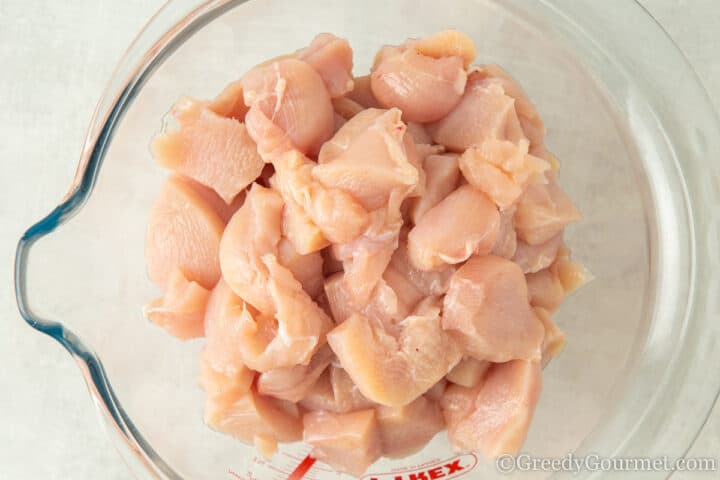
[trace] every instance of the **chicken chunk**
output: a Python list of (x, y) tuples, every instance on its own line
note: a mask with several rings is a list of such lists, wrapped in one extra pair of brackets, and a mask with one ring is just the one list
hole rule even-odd
[(532, 273), (537, 272), (551, 265), (555, 260), (562, 245), (562, 231), (544, 242), (535, 245), (531, 245), (521, 240), (517, 242), (516, 251), (512, 259), (516, 263), (522, 268), (524, 273)]
[(447, 374), (447, 380), (457, 385), (470, 388), (476, 386), (482, 382), (491, 364), (490, 362), (482, 360), (478, 360), (471, 357), (466, 357)]
[(344, 414), (339, 414), (321, 411), (308, 413), (303, 416), (304, 436), (304, 441), (314, 447), (311, 453), (313, 457), (330, 465), (339, 472), (345, 472), (358, 477), (362, 475), (382, 454), (382, 445), (376, 417), (374, 410), (370, 409)]
[(195, 282), (188, 280), (180, 269), (175, 269), (170, 275), (167, 286), (167, 290), (164, 296), (151, 302), (143, 308), (143, 313), (146, 318), (164, 329), (173, 336), (182, 339), (198, 338), (204, 336), (204, 321), (205, 311), (210, 292)]
[(308, 63), (321, 77), (331, 98), (338, 98), (353, 90), (352, 70), (353, 66), (353, 52), (347, 40), (339, 38), (329, 33), (321, 33), (315, 37), (309, 46), (297, 52), (298, 58)]
[(245, 104), (251, 106), (245, 119), (249, 135), (257, 142), (259, 154), (267, 161), (278, 155), (293, 149), (312, 156), (316, 155), (322, 144), (332, 135), (334, 128), (334, 114), (331, 100), (322, 78), (308, 63), (292, 58), (284, 58), (254, 67), (242, 77)]
[(479, 146), (469, 148), (460, 156), (459, 167), (465, 179), (472, 185), (490, 197), (500, 209), (505, 209), (513, 205), (521, 195), (526, 185), (530, 183), (546, 183), (545, 172), (550, 170), (550, 164), (542, 159), (528, 154), (529, 141), (521, 139), (518, 144), (505, 140), (499, 140), (495, 138), (483, 139)]
[(437, 155), (430, 155), (426, 157), (423, 163), (423, 168), (427, 177), (427, 183), (425, 191), (423, 195), (414, 201), (411, 207), (410, 214), (413, 223), (417, 225), (424, 214), (439, 203), (452, 192), (456, 189), (460, 175), (458, 163), (458, 155), (454, 154), (441, 154)]
[(308, 365), (299, 365), (271, 370), (258, 375), (257, 388), (260, 394), (296, 403), (306, 396), (321, 375), (329, 365), (333, 357), (333, 353), (326, 344), (318, 350)]
[(147, 232), (145, 254), (147, 268), (150, 279), (162, 289), (167, 290), (170, 277), (175, 269), (180, 269), (188, 280), (196, 282), (205, 289), (212, 289), (220, 276), (220, 266), (218, 260), (218, 252), (220, 240), (225, 224), (213, 207), (204, 196), (186, 182), (176, 177), (171, 177), (162, 186), (159, 197), (151, 210)]
[(364, 395), (371, 400), (383, 405), (400, 406), (408, 404), (424, 393), (450, 371), (460, 361), (460, 353), (454, 342), (442, 329), (440, 323), (440, 307), (407, 317), (401, 324), (401, 331), (398, 337), (389, 334), (381, 323), (354, 314), (328, 334), (328, 342), (344, 368)]
[(555, 181), (551, 180), (546, 184), (538, 184), (530, 185), (520, 197), (517, 206), (517, 210), (515, 214), (515, 227), (518, 237), (529, 245), (537, 245), (545, 242), (557, 235), (569, 224), (576, 222), (580, 219), (580, 214), (567, 195), (559, 187)]
[(415, 267), (421, 270), (436, 270), (447, 264), (454, 264), (466, 261), (472, 254), (483, 255), (489, 253), (496, 241), (500, 220), (498, 211), (491, 201), (482, 193), (467, 184), (458, 188), (426, 213), (408, 235), (408, 250), (410, 259)]
[(376, 408), (376, 416), (379, 427), (383, 456), (391, 458), (403, 458), (419, 451), (438, 433), (444, 429), (444, 419), (439, 405), (424, 396), (421, 396), (407, 405), (390, 407), (381, 405)]
[(488, 458), (494, 458), (504, 454), (515, 455), (524, 442), (541, 390), (541, 372), (540, 363), (520, 360), (493, 365), (489, 370), (485, 381), (477, 386), (470, 388), (452, 385), (447, 388), (442, 401), (442, 406), (450, 441), (457, 450), (477, 450)]
[(495, 138), (516, 143), (525, 138), (515, 108), (515, 100), (506, 94), (504, 89), (499, 83), (489, 80), (478, 72), (469, 73), (466, 89), (458, 105), (442, 119), (427, 126), (429, 132), (435, 142), (446, 146), (449, 150), (461, 153), (468, 148), (479, 145), (487, 138)]
[(227, 118), (219, 115), (199, 102), (188, 98), (183, 98), (174, 105), (172, 112), (180, 125), (179, 129), (165, 131), (154, 139), (152, 146), (153, 153), (160, 164), (165, 167), (187, 176), (213, 189), (229, 204), (241, 191), (258, 177), (263, 169), (264, 163), (257, 151), (255, 143), (249, 135), (244, 124), (232, 118)]
[(529, 306), (527, 286), (523, 272), (515, 263), (500, 257), (489, 255), (482, 257), (474, 256), (458, 270), (453, 277), (447, 294), (444, 299), (442, 324), (444, 329), (456, 335), (467, 354), (479, 360), (486, 360), (494, 362), (503, 362), (514, 359), (539, 360), (543, 335), (543, 325)]
[(228, 224), (220, 242), (219, 256), (223, 277), (236, 294), (262, 313), (273, 314), (275, 309), (267, 289), (267, 273), (260, 259), (267, 254), (276, 254), (281, 237), (283, 202), (279, 194), (273, 190), (254, 184), (247, 196), (245, 203), (234, 215)]

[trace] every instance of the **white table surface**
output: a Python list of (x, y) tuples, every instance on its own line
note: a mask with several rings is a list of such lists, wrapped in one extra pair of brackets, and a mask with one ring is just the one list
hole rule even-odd
[[(130, 476), (97, 420), (91, 400), (75, 364), (59, 345), (28, 327), (17, 314), (12, 289), (12, 261), (16, 241), (27, 226), (48, 212), (65, 192), (71, 180), (87, 124), (95, 104), (120, 55), (149, 16), (162, 4), (159, 0), (76, 0), (71, 2), (0, 0), (0, 279), (0, 448), (0, 479), (126, 479)], [(712, 97), (716, 109), (720, 109), (720, 3), (716, 0), (641, 0), (686, 53)], [(720, 458), (720, 405), (716, 409), (689, 455)], [(676, 474), (673, 479), (720, 478), (720, 472), (701, 474)]]

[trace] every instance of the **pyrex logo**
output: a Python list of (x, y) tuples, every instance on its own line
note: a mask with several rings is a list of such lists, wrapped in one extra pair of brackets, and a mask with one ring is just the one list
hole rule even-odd
[(361, 480), (438, 480), (436, 479), (450, 480), (459, 478), (472, 471), (476, 467), (478, 462), (474, 454), (464, 454), (450, 459), (421, 466), (403, 471), (399, 471), (388, 473), (376, 473), (367, 475)]

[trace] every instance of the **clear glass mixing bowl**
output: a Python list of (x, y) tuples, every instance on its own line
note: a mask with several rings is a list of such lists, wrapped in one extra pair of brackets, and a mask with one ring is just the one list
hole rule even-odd
[[(143, 251), (147, 216), (164, 174), (148, 153), (149, 140), (161, 128), (161, 118), (179, 96), (211, 97), (257, 62), (305, 45), (316, 32), (328, 31), (349, 39), (355, 50), (356, 72), (366, 72), (378, 46), (452, 27), (468, 32), (479, 48), (478, 62), (502, 64), (524, 85), (548, 125), (548, 144), (562, 161), (561, 183), (584, 213), (584, 220), (568, 232), (567, 241), (596, 279), (569, 299), (556, 318), (569, 339), (564, 353), (545, 370), (544, 391), (524, 451), (542, 457), (590, 453), (606, 456), (681, 456), (688, 450), (706, 419), (720, 388), (720, 226), (720, 123), (688, 63), (655, 21), (636, 3), (565, 0), (446, 0), (439, 2), (368, 0), (270, 0), (197, 2), (173, 0), (152, 18), (121, 61), (91, 121), (75, 183), (60, 206), (28, 230), (18, 245), (16, 277), (18, 303), (24, 319), (65, 346), (80, 366), (96, 404), (131, 469), (141, 478), (196, 479), (286, 479), (309, 450), (302, 444), (287, 446), (271, 463), (259, 460), (253, 449), (207, 428), (202, 421), (203, 394), (196, 382), (201, 341), (181, 343), (143, 320), (140, 307), (159, 292), (146, 278)], [(410, 472), (419, 464), (432, 465), (454, 456), (441, 434), (427, 448), (410, 458), (395, 461), (383, 460), (371, 468), (369, 478), (395, 478), (378, 472)], [(493, 464), (468, 455), (461, 457), (467, 478), (491, 478), (498, 474)], [(307, 474), (314, 479), (342, 478), (318, 463)], [(663, 478), (666, 472), (646, 472), (636, 478)], [(543, 478), (550, 474), (537, 471), (522, 478)]]

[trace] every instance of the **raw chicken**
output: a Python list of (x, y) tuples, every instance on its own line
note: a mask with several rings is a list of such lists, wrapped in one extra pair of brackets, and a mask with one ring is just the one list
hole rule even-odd
[(562, 283), (556, 274), (550, 269), (546, 268), (535, 273), (530, 273), (526, 274), (526, 279), (528, 287), (529, 297), (530, 304), (535, 307), (541, 307), (550, 312), (556, 311), (560, 306), (565, 296), (565, 292)]
[(380, 104), (375, 97), (372, 91), (371, 84), (371, 76), (369, 75), (354, 77), (354, 85), (353, 90), (347, 93), (346, 97), (354, 101), (365, 108), (381, 108)]
[(524, 134), (530, 140), (530, 154), (540, 158), (544, 158), (546, 154), (545, 145), (545, 127), (535, 107), (522, 88), (510, 75), (497, 65), (485, 65), (477, 68), (481, 75), (486, 77), (491, 82), (496, 82), (501, 85), (506, 94), (515, 100), (515, 109)]
[[(291, 151), (283, 155), (274, 158), (273, 163), (276, 169), (276, 175), (272, 182), (274, 188), (278, 190), (287, 202), (294, 203), (303, 209), (308, 218), (320, 229), (326, 239), (335, 243), (343, 243), (353, 240), (364, 231), (369, 222), (368, 212), (348, 193), (339, 189), (325, 187), (313, 177), (313, 171), (316, 164), (296, 151)], [(323, 243), (315, 245), (322, 249)]]
[(415, 200), (410, 208), (410, 216), (414, 224), (417, 225), (424, 214), (439, 203), (452, 192), (456, 189), (460, 175), (460, 171), (458, 165), (458, 154), (443, 154), (437, 155), (433, 154), (426, 157), (423, 163), (423, 168), (427, 178), (427, 184), (424, 194)]
[(247, 196), (244, 205), (237, 211), (228, 224), (220, 242), (219, 256), (223, 277), (236, 294), (262, 313), (272, 314), (276, 311), (267, 288), (267, 272), (262, 263), (261, 258), (267, 254), (276, 254), (281, 237), (283, 202), (279, 194), (273, 190), (254, 184)]
[(500, 224), (496, 242), (492, 249), (491, 254), (505, 258), (512, 259), (516, 252), (518, 243), (517, 240), (517, 236), (514, 227), (514, 216), (516, 209), (513, 205), (513, 207), (499, 210), (500, 218)]
[(333, 134), (334, 116), (331, 100), (322, 78), (307, 62), (291, 58), (285, 58), (257, 66), (245, 74), (242, 79), (245, 104), (251, 106), (245, 119), (248, 132), (258, 145), (258, 152), (267, 161), (278, 155), (293, 149), (312, 156), (316, 155), (322, 144)]
[(241, 319), (247, 307), (244, 303), (232, 290), (222, 278), (211, 292), (208, 301), (204, 319), (204, 330), (207, 341), (203, 358), (207, 366), (230, 377), (246, 370), (240, 350), (240, 343), (242, 338)]
[(419, 451), (438, 433), (444, 429), (444, 418), (439, 405), (422, 395), (408, 405), (391, 407), (381, 405), (376, 408), (376, 416), (379, 428), (382, 446), (382, 455), (391, 458), (403, 458)]
[(150, 213), (146, 241), (145, 257), (149, 278), (163, 290), (167, 290), (170, 276), (175, 269), (180, 269), (188, 280), (196, 282), (205, 289), (212, 289), (220, 276), (220, 268), (218, 258), (218, 251), (220, 240), (225, 224), (205, 198), (187, 183), (175, 177), (171, 177), (163, 184), (159, 196)]
[(514, 107), (516, 101), (506, 94), (504, 89), (499, 83), (486, 78), (479, 72), (473, 72), (469, 74), (466, 88), (460, 103), (446, 116), (440, 120), (427, 126), (428, 131), (432, 136), (435, 142), (446, 146), (449, 150), (461, 153), (469, 147), (480, 145), (484, 139), (493, 138), (510, 141), (516, 143), (525, 138), (521, 125)]
[(530, 245), (522, 240), (518, 241), (515, 253), (511, 259), (522, 268), (524, 273), (532, 273), (537, 272), (551, 265), (556, 259), (558, 252), (562, 245), (562, 231), (544, 242), (534, 245)]
[(455, 30), (446, 30), (434, 34), (419, 40), (410, 40), (406, 43), (423, 55), (434, 58), (439, 58), (453, 56), (462, 58), (464, 62), (464, 67), (467, 68), (477, 55), (476, 47), (470, 38), (462, 32)]
[(441, 268), (447, 264), (454, 264), (466, 261), (472, 254), (483, 255), (489, 253), (496, 241), (500, 220), (497, 209), (485, 195), (469, 185), (465, 185), (458, 188), (435, 206), (427, 211), (408, 235), (408, 249), (410, 260), (416, 268), (427, 271)]
[(317, 297), (323, 290), (324, 277), (323, 276), (323, 260), (319, 250), (308, 254), (302, 254), (298, 253), (292, 243), (287, 238), (282, 238), (278, 244), (278, 259), (281, 265), (289, 269), (293, 275), (302, 285), (306, 293), (312, 298)]
[(260, 314), (255, 316), (249, 309), (245, 309), (239, 321), (241, 333), (238, 345), (244, 363), (253, 370), (265, 372), (279, 368), (308, 364), (315, 353), (322, 344), (326, 332), (330, 330), (333, 322), (325, 313), (307, 294), (289, 270), (278, 263), (275, 256), (269, 254), (262, 257), (262, 263), (268, 274), (266, 287), (275, 312), (274, 316)]
[(529, 141), (521, 139), (518, 144), (505, 140), (499, 140), (495, 138), (489, 138), (482, 141), (478, 146), (469, 148), (460, 156), (459, 167), (465, 179), (472, 185), (490, 197), (501, 210), (513, 205), (521, 195), (526, 185), (530, 183), (546, 183), (545, 172), (550, 170), (550, 164), (542, 159), (528, 154)]
[(484, 382), (475, 387), (469, 388), (453, 385), (447, 388), (442, 401), (442, 406), (450, 441), (454, 448), (465, 451), (474, 450), (480, 451), (486, 458), (494, 458), (504, 454), (516, 455), (524, 441), (541, 391), (541, 369), (539, 363), (518, 360), (492, 365)]
[(408, 404), (424, 393), (450, 371), (460, 361), (460, 353), (454, 342), (443, 330), (440, 324), (440, 307), (425, 308), (401, 322), (401, 331), (398, 338), (387, 332), (381, 323), (354, 314), (328, 334), (328, 342), (344, 368), (364, 395), (371, 400), (383, 405), (400, 406)]
[(257, 383), (257, 389), (260, 394), (292, 402), (298, 402), (305, 397), (331, 362), (333, 354), (329, 347), (325, 345), (317, 351), (308, 365), (299, 365), (271, 370), (259, 375)]
[(255, 372), (243, 366), (235, 370), (218, 370), (213, 367), (208, 359), (209, 348), (205, 347), (201, 355), (201, 360), (199, 381), (200, 385), (207, 393), (208, 397), (220, 402), (247, 394), (250, 390), (255, 378)]
[(365, 397), (342, 368), (331, 365), (319, 378), (305, 396), (299, 403), (301, 407), (311, 411), (322, 410), (337, 413), (347, 413), (353, 411), (370, 408), (377, 405)]
[[(174, 170), (150, 214), (146, 251), (149, 276), (164, 292), (143, 310), (149, 319), (179, 338), (205, 337), (200, 360), (200, 384), (206, 393), (205, 419), (210, 427), (247, 442), (270, 461), (281, 443), (303, 439), (313, 447), (311, 457), (357, 477), (381, 456), (399, 459), (423, 449), (446, 425), (453, 448), (479, 451), (489, 458), (521, 449), (540, 392), (541, 370), (561, 349), (566, 339), (551, 317), (568, 294), (591, 278), (563, 244), (564, 227), (580, 218), (576, 208), (558, 185), (559, 162), (545, 147), (545, 128), (534, 105), (511, 76), (495, 65), (470, 66), (477, 52), (471, 39), (459, 31), (449, 30), (379, 49), (369, 75), (352, 77), (353, 53), (348, 42), (329, 33), (318, 34), (307, 47), (255, 66), (210, 101), (181, 98), (171, 110), (176, 126), (159, 134), (153, 146), (158, 162)], [(437, 476), (434, 468), (420, 475)]]
[(255, 143), (250, 137), (244, 124), (234, 119), (221, 116), (206, 107), (202, 103), (184, 97), (173, 106), (172, 113), (180, 125), (179, 129), (167, 131), (155, 138), (152, 145), (154, 155), (160, 164), (189, 177), (213, 189), (229, 204), (247, 186), (259, 176), (263, 168), (264, 163), (257, 151)]
[(576, 222), (580, 219), (580, 214), (569, 198), (559, 187), (555, 181), (551, 180), (548, 184), (536, 184), (529, 186), (519, 199), (515, 216), (515, 227), (518, 237), (530, 245), (537, 245), (545, 242), (561, 232), (566, 225)]
[(444, 329), (456, 335), (467, 354), (479, 360), (486, 360), (494, 362), (504, 362), (514, 359), (539, 360), (543, 335), (543, 325), (529, 306), (527, 285), (522, 270), (514, 263), (503, 258), (489, 255), (484, 257), (474, 256), (458, 270), (453, 277), (448, 292), (444, 299), (442, 325)]
[[(400, 119), (402, 113), (398, 109), (384, 110), (367, 110), (349, 120), (323, 148), (320, 155), (320, 164), (312, 170), (312, 175), (326, 187), (344, 190), (360, 201), (365, 210), (371, 211), (386, 205), (392, 192), (398, 190), (408, 193), (418, 182), (418, 170), (409, 162), (403, 139), (406, 127)], [(331, 145), (337, 145), (337, 149), (328, 150)]]
[(203, 321), (210, 292), (195, 282), (188, 280), (180, 269), (176, 269), (170, 274), (165, 295), (161, 298), (154, 300), (143, 308), (143, 313), (146, 318), (166, 330), (169, 334), (184, 340), (204, 336), (204, 328)]
[(238, 395), (227, 395), (216, 397), (209, 397), (206, 404), (205, 421), (212, 428), (218, 431), (229, 434), (247, 443), (253, 443), (256, 436), (269, 437), (278, 442), (293, 442), (301, 440), (303, 435), (303, 427), (301, 415), (297, 408), (293, 404), (275, 400), (262, 396), (254, 388), (244, 394)]
[(308, 63), (320, 75), (331, 98), (338, 98), (353, 90), (352, 70), (353, 66), (353, 52), (347, 40), (336, 37), (328, 33), (321, 33), (315, 37), (309, 46), (297, 52), (299, 59)]
[(535, 307), (534, 310), (536, 314), (543, 324), (545, 331), (542, 348), (542, 365), (545, 366), (550, 360), (561, 352), (565, 344), (565, 336), (559, 328), (554, 322), (549, 312), (543, 308)]
[(436, 121), (444, 117), (459, 103), (465, 89), (467, 74), (463, 67), (463, 58), (455, 56), (436, 58), (423, 55), (413, 48), (408, 48), (392, 56), (387, 56), (378, 63), (371, 75), (371, 87), (374, 95), (381, 105), (387, 108), (396, 107), (401, 109), (405, 120), (423, 123)]
[(471, 357), (466, 357), (448, 373), (446, 377), (449, 382), (465, 387), (474, 387), (481, 383), (484, 378), (486, 373), (491, 365), (490, 362), (482, 360), (477, 360)]
[(215, 211), (224, 223), (226, 224), (235, 212), (243, 205), (246, 193), (244, 189), (228, 204), (212, 189), (190, 178), (181, 176), (173, 177), (178, 181), (186, 183), (189, 187), (196, 191)]
[(311, 453), (313, 457), (330, 465), (340, 472), (345, 472), (359, 477), (382, 455), (382, 447), (379, 429), (374, 410), (370, 409), (344, 414), (338, 414), (320, 411), (307, 413), (303, 417), (304, 441), (314, 447)]

